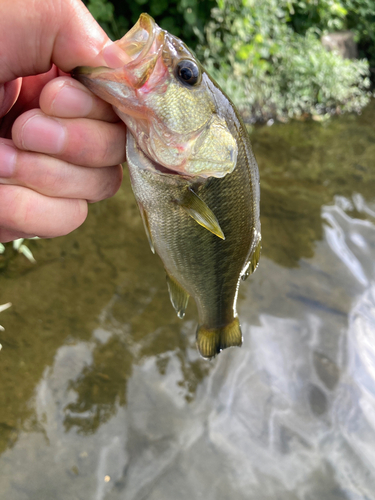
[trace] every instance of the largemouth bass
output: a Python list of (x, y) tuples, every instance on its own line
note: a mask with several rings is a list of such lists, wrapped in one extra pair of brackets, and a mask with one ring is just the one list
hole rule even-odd
[(133, 191), (137, 201), (151, 249), (162, 259), (167, 275), (167, 283), (172, 304), (181, 319), (184, 315), (190, 295), (194, 298), (198, 307), (199, 321), (196, 338), (199, 351), (203, 357), (212, 358), (226, 347), (242, 345), (242, 335), (236, 309), (236, 302), (241, 276), (244, 280), (257, 266), (260, 250), (259, 195), (259, 174), (246, 129), (233, 104), (204, 69), (193, 54), (182, 41), (159, 27), (149, 15), (142, 14), (136, 25), (117, 43), (122, 49), (129, 62), (117, 69), (81, 67), (75, 69), (73, 75), (95, 94), (113, 105), (115, 111), (127, 126), (127, 159)]

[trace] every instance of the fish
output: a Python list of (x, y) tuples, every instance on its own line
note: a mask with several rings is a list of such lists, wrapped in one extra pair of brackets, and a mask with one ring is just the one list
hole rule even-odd
[(126, 153), (131, 183), (151, 250), (159, 255), (164, 265), (171, 302), (179, 318), (183, 319), (190, 295), (195, 300), (200, 320), (196, 332), (196, 345), (202, 357), (212, 359), (226, 347), (242, 345), (243, 339), (236, 307), (239, 285), (258, 267), (261, 245), (259, 209), (259, 173), (246, 128), (235, 106), (200, 63), (193, 52), (180, 39), (159, 27), (149, 14), (142, 14), (133, 28), (121, 39), (115, 42), (123, 51), (125, 64), (118, 68), (80, 66), (71, 74), (96, 95), (109, 103), (127, 127)]

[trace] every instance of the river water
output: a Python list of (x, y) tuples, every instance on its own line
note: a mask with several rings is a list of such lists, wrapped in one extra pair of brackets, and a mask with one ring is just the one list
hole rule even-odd
[(169, 301), (162, 263), (150, 251), (127, 176), (117, 197), (91, 207), (88, 220), (76, 233), (54, 240), (29, 242), (37, 264), (9, 251), (0, 259), (0, 304), (10, 301), (14, 306), (1, 314), (0, 386), (0, 500), (197, 500), (317, 500), (375, 500), (375, 107), (374, 103), (359, 116), (345, 115), (323, 124), (297, 122), (252, 130), (252, 141), (261, 171), (263, 253), (258, 271), (241, 285), (238, 308), (244, 335), (243, 347), (226, 350), (211, 362), (201, 359), (195, 349), (196, 309), (191, 300), (184, 320), (178, 320)]

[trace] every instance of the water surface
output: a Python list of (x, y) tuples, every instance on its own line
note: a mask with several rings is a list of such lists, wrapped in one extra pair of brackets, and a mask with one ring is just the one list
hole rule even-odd
[(375, 148), (374, 103), (360, 116), (343, 116), (324, 124), (295, 122), (252, 130), (252, 143), (261, 169), (263, 253), (258, 271), (241, 285), (238, 308), (244, 334), (243, 348), (228, 349), (211, 362), (200, 359), (195, 347), (196, 310), (192, 300), (184, 320), (178, 320), (168, 298), (164, 270), (158, 257), (151, 254), (127, 177), (117, 197), (91, 207), (89, 218), (82, 228), (67, 237), (29, 243), (38, 264), (34, 265), (8, 251), (0, 261), (0, 304), (11, 301), (14, 306), (0, 315), (5, 332), (0, 332), (0, 499), (167, 500), (177, 499), (235, 500), (371, 500), (375, 499)]

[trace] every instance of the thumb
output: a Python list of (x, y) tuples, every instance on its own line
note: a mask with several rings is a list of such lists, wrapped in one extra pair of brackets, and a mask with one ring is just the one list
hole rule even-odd
[[(109, 65), (108, 58), (116, 66), (116, 56), (120, 58), (121, 50), (114, 44), (110, 40), (80, 0), (12, 0), (12, 2), (1, 2), (0, 35), (0, 85), (22, 76), (33, 75), (47, 72), (53, 63), (64, 71), (71, 71), (76, 65)], [(104, 61), (107, 50), (108, 56)]]

